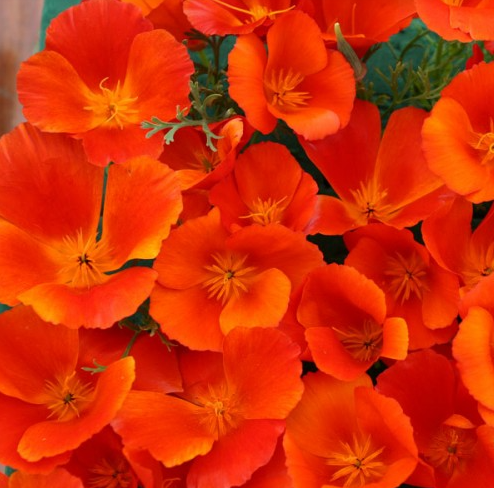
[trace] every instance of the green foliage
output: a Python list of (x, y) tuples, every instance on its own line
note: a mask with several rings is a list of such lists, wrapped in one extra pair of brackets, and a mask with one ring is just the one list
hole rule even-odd
[(410, 105), (425, 109), (430, 110), (439, 97), (441, 92), (458, 73), (465, 69), (465, 63), (472, 53), (472, 43), (468, 44), (455, 41), (446, 41), (428, 29), (419, 19), (413, 21), (409, 27), (392, 37), (389, 42), (380, 44), (371, 49), (364, 58), (367, 68), (367, 74), (358, 87), (358, 97), (370, 101), (380, 106), (382, 118), (384, 122), (394, 110)]

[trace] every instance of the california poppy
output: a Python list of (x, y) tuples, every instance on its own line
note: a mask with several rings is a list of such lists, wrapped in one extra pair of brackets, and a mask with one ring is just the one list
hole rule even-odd
[(274, 130), (278, 119), (282, 120), (297, 133), (307, 139), (320, 139), (329, 134), (333, 134), (348, 123), (355, 96), (355, 82), (353, 70), (343, 56), (338, 51), (328, 51), (321, 36), (321, 31), (313, 19), (303, 12), (295, 11), (285, 14), (277, 19), (267, 32), (267, 51), (262, 41), (254, 34), (240, 36), (229, 56), (228, 78), (229, 82), (229, 93), (245, 112), (248, 122), (255, 128), (265, 134)]
[(450, 41), (455, 40), (463, 42), (469, 42), (473, 40), (494, 40), (494, 29), (493, 25), (494, 17), (494, 2), (489, 0), (415, 0), (417, 13), (427, 26), (430, 29), (438, 34), (443, 38)]
[(165, 30), (152, 30), (152, 24), (144, 18), (136, 6), (115, 0), (90, 0), (68, 9), (54, 19), (47, 31), (46, 48), (22, 63), (17, 80), (18, 93), (26, 119), (43, 131), (68, 133), (82, 139), (89, 161), (96, 165), (105, 166), (110, 162), (121, 163), (132, 157), (145, 154), (157, 158), (162, 151), (163, 139), (159, 137), (147, 138), (140, 126), (141, 122), (155, 116), (167, 121), (176, 117), (177, 104), (183, 109), (189, 106), (189, 78), (194, 68), (185, 48)]
[(314, 361), (319, 369), (341, 380), (353, 381), (373, 365), (381, 356), (396, 359), (405, 359), (408, 347), (408, 334), (406, 322), (401, 318), (387, 316), (385, 293), (372, 281), (350, 266), (338, 265), (334, 263), (311, 271), (306, 280), (297, 312), (297, 318), (306, 329), (305, 336)]
[(252, 33), (255, 29), (267, 24), (271, 24), (277, 17), (293, 9), (299, 4), (309, 3), (305, 0), (184, 0), (183, 9), (188, 19), (196, 29), (208, 35), (226, 35), (230, 34), (241, 35)]
[(494, 176), (492, 170), (494, 162), (494, 103), (490, 95), (494, 84), (494, 64), (482, 62), (458, 74), (441, 93), (441, 97), (434, 106), (429, 116), (424, 122), (422, 134), (423, 139), (422, 146), (430, 170), (440, 177), (451, 190), (475, 204), (494, 199)]
[[(156, 277), (156, 272), (145, 266), (133, 266), (121, 269), (129, 260), (154, 258), (182, 208), (179, 186), (172, 171), (160, 162), (147, 157), (139, 157), (120, 165), (113, 165), (109, 168), (106, 186), (104, 182), (104, 168), (88, 164), (81, 143), (64, 135), (43, 133), (29, 124), (19, 126), (0, 140), (0, 177), (2, 184), (0, 199), (0, 269), (2, 276), (0, 287), (0, 302), (13, 306), (21, 302), (32, 306), (44, 320), (73, 327), (110, 327), (114, 322), (134, 313), (138, 307), (149, 295)], [(104, 194), (104, 208), (99, 232), (100, 214)]]
[(321, 372), (307, 374), (304, 378), (305, 389), (302, 399), (287, 419), (287, 428), (284, 440), (288, 471), (293, 480), (295, 488), (338, 488), (345, 487), (394, 488), (405, 482), (417, 465), (418, 458), (411, 425), (396, 400), (384, 397), (373, 390), (370, 378), (364, 375), (352, 381), (341, 381)]
[(397, 110), (391, 115), (381, 141), (381, 123), (378, 107), (368, 102), (357, 100), (349, 125), (336, 134), (328, 136), (320, 141), (307, 141), (299, 139), (307, 154), (324, 176), (337, 196), (321, 195), (318, 207), (318, 216), (310, 233), (341, 234), (347, 231), (374, 222), (381, 222), (400, 228), (414, 225), (439, 207), (448, 193), (445, 189), (442, 180), (430, 171), (420, 148), (422, 124), (428, 113), (423, 110), (412, 107)]
[(81, 368), (94, 365), (80, 362), (80, 347), (78, 331), (44, 322), (29, 307), (19, 306), (0, 314), (0, 354), (7, 367), (0, 368), (0, 406), (2, 413), (0, 420), (0, 461), (4, 464), (29, 472), (44, 473), (58, 465), (65, 463), (73, 450), (106, 426), (114, 417), (131, 387), (134, 377), (134, 360), (129, 357), (109, 363), (104, 371), (96, 375), (92, 375)]
[(336, 43), (335, 24), (339, 24), (343, 36), (360, 56), (364, 55), (368, 48), (376, 43), (388, 41), (390, 36), (407, 27), (415, 14), (415, 0), (341, 0), (337, 2), (329, 2), (325, 0), (312, 0), (315, 6), (315, 12), (314, 17), (321, 28), (324, 39), (331, 42), (334, 47)]
[(151, 295), (150, 313), (160, 324), (162, 331), (169, 337), (192, 349), (207, 350), (220, 350), (224, 335), (236, 327), (276, 327), (286, 312), (291, 294), (300, 286), (310, 270), (323, 264), (322, 255), (317, 247), (306, 240), (303, 234), (294, 232), (278, 224), (261, 225), (253, 224), (230, 235), (220, 222), (219, 210), (215, 208), (206, 216), (190, 220), (172, 231), (169, 237), (163, 243), (160, 253), (154, 262), (154, 268), (158, 273), (158, 282)]
[(299, 164), (285, 146), (271, 142), (250, 145), (236, 160), (232, 173), (217, 184), (210, 192), (210, 202), (220, 209), (222, 222), (228, 229), (235, 230), (253, 223), (264, 225), (271, 223), (279, 223), (295, 231), (304, 231), (309, 225), (315, 212), (317, 185), (311, 176), (302, 170)]
[(463, 488), (467, 486), (489, 486), (494, 476), (494, 428), (485, 425), (479, 415), (476, 401), (469, 395), (461, 381), (452, 361), (430, 349), (412, 353), (403, 361), (395, 364), (378, 376), (377, 383), (378, 391), (397, 400), (411, 421), (421, 461), (419, 468), (410, 479), (411, 484), (421, 486), (435, 486), (439, 488)]
[(383, 224), (371, 224), (344, 235), (345, 242), (350, 252), (345, 260), (345, 264), (352, 266), (371, 279), (385, 292), (388, 315), (403, 317), (407, 323), (409, 334), (409, 349), (425, 348), (438, 343), (444, 343), (450, 340), (457, 330), (454, 323), (458, 313), (459, 293), (458, 277), (455, 273), (446, 270), (437, 264), (424, 246), (415, 241), (411, 232), (406, 229), (399, 230)]
[(284, 429), (284, 420), (300, 399), (302, 393), (301, 364), (298, 358), (299, 348), (276, 329), (236, 328), (225, 337), (222, 353), (206, 352), (184, 352), (180, 362), (185, 391), (172, 395), (139, 391), (131, 392), (112, 425), (121, 436), (128, 449), (145, 448), (168, 468), (191, 460), (191, 465), (187, 475), (187, 487), (194, 488), (206, 485), (226, 488), (240, 485), (249, 479), (256, 470), (267, 463), (274, 454), (278, 439)]

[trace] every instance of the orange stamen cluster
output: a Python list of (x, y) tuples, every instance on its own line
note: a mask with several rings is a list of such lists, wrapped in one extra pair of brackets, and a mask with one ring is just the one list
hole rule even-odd
[(224, 255), (217, 253), (212, 255), (215, 264), (205, 266), (205, 269), (211, 272), (212, 276), (202, 284), (208, 291), (208, 298), (216, 297), (223, 305), (229, 301), (232, 297), (238, 298), (241, 293), (249, 291), (247, 285), (250, 274), (254, 272), (256, 268), (252, 266), (244, 266), (248, 256), (238, 256), (228, 253)]
[(383, 336), (382, 327), (371, 319), (364, 320), (363, 327), (348, 327), (346, 328), (332, 327), (338, 339), (347, 350), (356, 360), (363, 361), (373, 361), (377, 359), (381, 353)]
[(281, 69), (277, 71), (273, 70), (265, 81), (265, 89), (267, 97), (271, 104), (282, 110), (291, 109), (306, 105), (311, 96), (308, 91), (297, 91), (296, 89), (305, 78), (302, 74), (294, 72), (290, 68), (287, 70)]
[(361, 487), (383, 476), (385, 469), (385, 464), (378, 459), (384, 450), (384, 446), (373, 450), (370, 436), (367, 436), (362, 442), (354, 433), (351, 443), (341, 441), (342, 450), (333, 454), (325, 461), (328, 466), (342, 467), (332, 475), (330, 482), (344, 479), (343, 487)]

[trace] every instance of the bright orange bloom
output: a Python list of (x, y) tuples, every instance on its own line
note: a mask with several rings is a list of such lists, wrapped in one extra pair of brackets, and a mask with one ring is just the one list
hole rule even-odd
[(248, 34), (253, 32), (256, 28), (270, 24), (279, 16), (293, 9), (299, 4), (309, 3), (305, 0), (184, 0), (183, 8), (186, 15), (196, 29), (208, 35)]
[(327, 51), (319, 28), (313, 19), (301, 12), (295, 11), (285, 14), (277, 19), (267, 34), (267, 51), (262, 41), (254, 34), (240, 36), (229, 56), (229, 91), (232, 97), (246, 113), (246, 117), (252, 126), (265, 134), (274, 130), (278, 119), (285, 121), (295, 132), (307, 139), (320, 139), (329, 134), (333, 134), (348, 123), (355, 96), (355, 81), (353, 71), (342, 55), (336, 51)]
[(442, 202), (444, 191), (442, 180), (430, 172), (420, 149), (422, 124), (427, 115), (426, 111), (410, 107), (392, 113), (381, 141), (381, 124), (378, 108), (370, 103), (357, 100), (349, 125), (334, 136), (329, 136), (321, 141), (300, 141), (309, 157), (323, 174), (338, 197), (320, 195), (318, 218), (314, 223), (311, 233), (337, 235), (372, 222), (382, 222), (398, 228), (412, 226), (434, 211)]
[(156, 286), (151, 295), (150, 313), (160, 324), (162, 331), (169, 337), (192, 349), (205, 350), (220, 350), (224, 335), (237, 326), (252, 327), (277, 327), (287, 309), (291, 293), (299, 287), (309, 271), (323, 264), (322, 255), (316, 246), (308, 242), (303, 234), (294, 232), (278, 224), (270, 224), (266, 226), (252, 225), (229, 235), (221, 224), (219, 210), (213, 209), (207, 216), (188, 221), (171, 232), (170, 236), (164, 243), (153, 267), (159, 274)]
[(440, 209), (425, 220), (422, 226), (422, 235), (427, 248), (438, 263), (445, 268), (457, 274), (460, 279), (460, 290), (461, 300), (459, 309), (461, 315), (465, 316), (470, 306), (478, 305), (484, 307), (489, 307), (492, 302), (492, 295), (494, 288), (494, 208), (492, 208), (472, 233), (472, 221), (473, 209), (472, 204), (461, 198), (457, 198)]
[(234, 117), (218, 125), (213, 132), (221, 138), (215, 141), (217, 151), (212, 151), (206, 144), (206, 138), (203, 131), (190, 127), (183, 128), (175, 134), (173, 143), (164, 147), (160, 160), (174, 170), (180, 182), (182, 190), (199, 189), (209, 189), (233, 170), (235, 158), (252, 134), (252, 130), (249, 130), (241, 117)]
[(284, 420), (300, 399), (303, 387), (300, 379), (301, 364), (298, 358), (299, 348), (277, 329), (237, 328), (226, 336), (223, 345), (223, 354), (210, 352), (184, 352), (181, 358), (181, 367), (184, 383), (184, 392), (173, 395), (140, 391), (131, 392), (112, 425), (123, 438), (125, 446), (129, 449), (146, 449), (167, 467), (172, 467), (192, 460), (187, 477), (187, 487), (212, 486), (230, 487), (240, 485), (249, 479), (254, 472), (272, 458), (278, 439), (284, 428)]
[(304, 172), (297, 161), (285, 146), (271, 142), (266, 142), (249, 146), (237, 159), (232, 174), (220, 181), (210, 192), (210, 202), (220, 209), (222, 221), (225, 227), (233, 231), (254, 223), (265, 225), (272, 223), (279, 223), (295, 231), (304, 231), (313, 217), (316, 203), (317, 184), (309, 174)]
[(103, 372), (93, 375), (81, 368), (95, 366), (91, 363), (82, 363), (78, 331), (43, 322), (29, 307), (19, 306), (0, 314), (0, 356), (7, 367), (0, 368), (0, 431), (0, 462), (15, 468), (35, 473), (46, 473), (57, 465), (65, 463), (70, 452), (99, 431), (112, 420), (131, 387), (134, 377), (134, 361), (130, 356), (107, 365)]
[(370, 378), (364, 375), (351, 382), (344, 382), (319, 372), (304, 376), (305, 391), (300, 402), (287, 419), (287, 429), (284, 440), (288, 470), (294, 482), (294, 488), (339, 488), (344, 487), (395, 488), (405, 481), (415, 468), (418, 458), (411, 425), (396, 401), (378, 394), (373, 390)]
[(20, 471), (16, 471), (8, 478), (0, 472), (0, 488), (85, 488), (80, 479), (69, 474), (65, 469), (58, 468), (48, 474), (31, 474)]
[(69, 133), (82, 140), (90, 162), (104, 167), (109, 162), (121, 163), (132, 157), (143, 155), (158, 157), (162, 150), (163, 139), (159, 137), (147, 138), (140, 126), (141, 122), (155, 116), (168, 121), (176, 116), (176, 106), (188, 107), (189, 78), (194, 69), (185, 47), (164, 30), (152, 30), (152, 24), (144, 18), (136, 6), (115, 0), (90, 0), (66, 10), (52, 22), (47, 32), (46, 49), (23, 62), (18, 75), (18, 92), (27, 120), (44, 131)]
[(463, 196), (470, 201), (477, 203), (494, 199), (494, 118), (494, 103), (491, 96), (494, 85), (494, 63), (481, 63), (458, 74), (442, 92), (439, 100), (433, 108), (423, 127), (423, 149), (430, 170), (439, 176), (451, 190)]
[[(494, 412), (494, 353), (492, 344), (494, 343), (494, 306), (492, 304), (490, 311), (476, 306), (469, 309), (468, 313), (461, 323), (459, 331), (453, 342), (453, 354), (458, 363), (462, 379), (472, 396), (486, 409)], [(494, 426), (491, 419), (490, 423)]]
[(385, 294), (373, 281), (349, 266), (331, 264), (311, 272), (306, 280), (297, 314), (299, 322), (306, 328), (305, 335), (314, 361), (319, 369), (339, 379), (349, 381), (355, 380), (374, 364), (381, 356), (394, 359), (404, 359), (407, 353), (408, 343), (408, 334), (406, 322), (400, 317), (387, 318)]
[(440, 267), (430, 255), (425, 247), (415, 241), (411, 232), (406, 229), (399, 230), (382, 224), (371, 224), (344, 235), (345, 242), (350, 251), (344, 263), (352, 266), (372, 280), (385, 292), (388, 315), (403, 317), (407, 323), (409, 334), (409, 349), (419, 349), (429, 347), (435, 344), (448, 342), (458, 329), (453, 324), (458, 314), (459, 292), (458, 278), (455, 274)]
[(484, 425), (478, 413), (476, 401), (470, 396), (461, 382), (452, 362), (429, 349), (410, 354), (403, 362), (396, 363), (377, 377), (377, 391), (397, 400), (412, 423), (415, 438), (421, 459), (419, 468), (408, 481), (412, 485), (442, 488), (489, 487), (494, 479), (494, 428)]
[(317, 0), (312, 0), (315, 7), (315, 18), (322, 30), (324, 39), (336, 45), (335, 23), (339, 23), (344, 38), (361, 57), (369, 47), (379, 42), (385, 42), (394, 34), (408, 25), (415, 13), (415, 0), (341, 0), (337, 1)]
[[(126, 164), (110, 166), (105, 189), (104, 168), (88, 164), (80, 142), (63, 135), (42, 133), (26, 123), (0, 139), (0, 177), (2, 184), (0, 195), (0, 302), (13, 306), (20, 302), (32, 306), (44, 320), (73, 327), (110, 327), (116, 321), (134, 313), (139, 305), (148, 297), (157, 273), (148, 267), (135, 266), (120, 270), (126, 262), (136, 259), (153, 259), (158, 253), (162, 240), (168, 235), (170, 227), (177, 219), (182, 207), (179, 185), (172, 171), (164, 165), (148, 157), (135, 158)], [(103, 194), (105, 205), (100, 223), (100, 217)]]
[(138, 480), (122, 451), (123, 447), (120, 437), (116, 434), (110, 426), (106, 426), (105, 428), (83, 443), (74, 451), (68, 464), (64, 466), (69, 472), (83, 481), (85, 487), (92, 488), (138, 488)]
[(430, 29), (438, 34), (443, 38), (447, 40), (456, 40), (464, 42), (469, 42), (473, 40), (494, 40), (494, 0), (415, 0), (417, 13), (427, 26)]

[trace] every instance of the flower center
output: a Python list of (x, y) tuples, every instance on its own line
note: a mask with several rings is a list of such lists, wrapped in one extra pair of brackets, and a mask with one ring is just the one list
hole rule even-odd
[(464, 0), (442, 0), (443, 3), (447, 5), (452, 6), (458, 7), (462, 5), (463, 1)]
[(381, 221), (385, 221), (390, 212), (391, 205), (384, 203), (388, 195), (388, 190), (381, 190), (375, 179), (373, 179), (366, 183), (360, 182), (360, 188), (356, 190), (350, 190), (350, 191), (354, 198), (358, 210), (357, 223), (360, 225), (364, 225), (370, 221), (374, 220)]
[(47, 380), (45, 386), (46, 399), (45, 403), (47, 407), (51, 412), (47, 418), (55, 417), (60, 421), (67, 421), (80, 416), (80, 413), (86, 409), (89, 403), (91, 403), (93, 398), (93, 387), (89, 384), (82, 384), (74, 371), (71, 375), (59, 378), (54, 382)]
[(338, 339), (349, 353), (355, 359), (359, 361), (375, 361), (380, 355), (382, 348), (383, 333), (382, 328), (377, 322), (369, 318), (364, 321), (361, 328), (352, 327), (342, 328), (332, 327)]
[(441, 468), (447, 473), (451, 475), (455, 468), (473, 456), (477, 440), (474, 429), (464, 429), (443, 424), (439, 430), (434, 436), (424, 456), (427, 462), (436, 468)]
[(227, 393), (227, 387), (223, 385), (215, 390), (211, 385), (208, 385), (208, 392), (199, 397), (198, 404), (204, 408), (204, 422), (206, 422), (212, 435), (217, 439), (223, 436), (233, 429), (237, 427), (240, 419), (234, 396)]
[(287, 198), (286, 196), (275, 202), (270, 196), (267, 200), (263, 200), (259, 197), (253, 202), (249, 206), (251, 213), (244, 216), (240, 216), (241, 220), (251, 218), (253, 223), (257, 223), (262, 225), (266, 225), (270, 223), (280, 223), (282, 219), (285, 208), (285, 205), (281, 205)]
[(465, 266), (461, 273), (466, 289), (469, 290), (476, 286), (482, 279), (491, 274), (494, 270), (494, 243), (490, 243), (486, 250), (485, 248), (479, 250), (471, 247), (469, 251), (469, 255), (465, 263)]
[(102, 93), (92, 93), (89, 105), (84, 107), (84, 110), (92, 111), (99, 121), (99, 125), (104, 125), (112, 127), (117, 127), (122, 129), (127, 125), (132, 125), (139, 124), (138, 110), (133, 108), (138, 97), (131, 97), (123, 94), (120, 85), (120, 81), (118, 81), (116, 87), (112, 90), (104, 87), (104, 83), (108, 80), (108, 77), (101, 80), (99, 87)]
[(427, 266), (419, 255), (414, 252), (406, 260), (401, 254), (396, 252), (394, 257), (389, 257), (386, 263), (384, 271), (384, 275), (388, 277), (388, 287), (393, 296), (396, 301), (400, 300), (402, 304), (410, 298), (412, 294), (416, 295), (418, 299), (422, 299), (423, 291), (428, 289), (424, 279), (427, 275)]
[(304, 76), (298, 73), (294, 73), (290, 68), (288, 71), (281, 69), (278, 71), (272, 70), (269, 78), (265, 79), (265, 85), (267, 98), (273, 106), (277, 106), (280, 110), (285, 109), (292, 109), (307, 105), (307, 101), (312, 97), (307, 91), (295, 91), (296, 87), (304, 80)]
[(125, 460), (121, 459), (117, 462), (112, 464), (107, 459), (103, 459), (99, 464), (89, 470), (91, 474), (88, 482), (89, 488), (128, 488), (132, 486), (134, 479)]
[(327, 466), (341, 467), (332, 474), (331, 482), (344, 479), (343, 487), (361, 487), (382, 477), (385, 471), (385, 466), (383, 462), (378, 460), (379, 457), (384, 450), (384, 447), (374, 449), (371, 444), (371, 439), (369, 435), (362, 443), (354, 433), (352, 444), (345, 442), (341, 442), (341, 451), (333, 454), (325, 460)]
[(254, 5), (247, 9), (245, 9), (231, 5), (221, 0), (212, 0), (216, 3), (224, 7), (235, 11), (241, 13), (245, 14), (249, 17), (248, 23), (255, 22), (263, 18), (267, 18), (273, 21), (275, 17), (280, 14), (291, 10), (295, 7), (294, 5), (286, 9), (278, 10), (277, 11), (271, 10), (266, 6), (260, 5)]
[(203, 150), (195, 153), (194, 154), (196, 161), (193, 165), (193, 168), (205, 173), (211, 173), (221, 161), (220, 157), (216, 152), (208, 151), (204, 148)]
[(204, 267), (213, 275), (203, 283), (203, 287), (208, 288), (208, 298), (216, 297), (223, 305), (233, 297), (238, 298), (242, 292), (247, 292), (248, 288), (247, 284), (249, 280), (249, 276), (257, 268), (250, 266), (245, 266), (245, 262), (248, 256), (237, 256), (229, 253), (224, 255), (217, 253), (211, 256), (215, 263)]
[(96, 235), (91, 236), (86, 242), (84, 240), (81, 229), (79, 230), (76, 237), (65, 236), (60, 251), (62, 255), (62, 262), (63, 266), (59, 272), (61, 282), (69, 284), (75, 288), (87, 288), (101, 283), (105, 281), (107, 276), (105, 272), (112, 271), (113, 266), (111, 260), (108, 247), (101, 241), (96, 241)]

